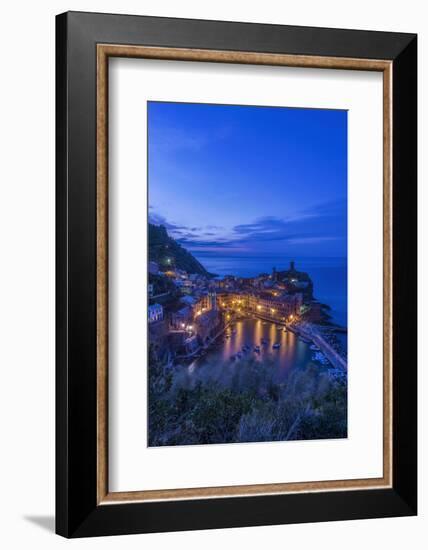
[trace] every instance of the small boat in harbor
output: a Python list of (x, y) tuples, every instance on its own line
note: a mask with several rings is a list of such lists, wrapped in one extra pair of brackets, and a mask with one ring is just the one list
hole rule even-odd
[(274, 343), (272, 347), (274, 348), (272, 349), (279, 349), (281, 344), (279, 343)]
[(268, 343), (267, 339), (263, 338), (261, 340), (261, 344), (263, 345), (267, 345)]
[(312, 360), (317, 361), (324, 365), (328, 365), (329, 364), (329, 360), (326, 358), (324, 354), (320, 352), (313, 353)]
[(256, 345), (255, 347), (254, 345), (253, 351), (257, 353), (260, 353), (260, 346)]

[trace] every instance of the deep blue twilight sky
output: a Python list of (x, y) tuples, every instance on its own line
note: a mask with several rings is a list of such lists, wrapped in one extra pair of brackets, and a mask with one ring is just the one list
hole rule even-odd
[(347, 257), (347, 111), (149, 102), (148, 108), (149, 172), (149, 221), (165, 225), (169, 233), (191, 251), (205, 253), (259, 255), (280, 254), (286, 256), (313, 257)]

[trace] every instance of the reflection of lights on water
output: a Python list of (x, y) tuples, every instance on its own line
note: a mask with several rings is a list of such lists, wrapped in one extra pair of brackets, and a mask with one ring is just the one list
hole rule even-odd
[[(241, 352), (243, 358), (252, 359), (262, 363), (268, 358), (273, 359), (275, 372), (281, 379), (294, 365), (298, 368), (311, 361), (312, 354), (309, 350), (309, 346), (303, 343), (291, 332), (278, 331), (275, 323), (267, 322), (259, 320), (247, 319), (235, 322), (230, 328), (230, 338), (224, 338), (222, 343), (215, 347), (202, 358), (196, 360), (189, 370), (189, 374), (198, 366), (203, 365), (207, 360), (224, 362), (227, 367), (233, 369), (242, 364), (238, 361), (230, 361), (231, 356)], [(281, 343), (281, 348), (273, 351), (272, 346), (276, 341)], [(251, 347), (246, 353), (242, 353), (242, 348), (245, 344)], [(255, 353), (252, 348), (256, 345), (260, 346), (260, 353)], [(262, 338), (268, 339), (268, 344), (264, 346), (260, 344)]]

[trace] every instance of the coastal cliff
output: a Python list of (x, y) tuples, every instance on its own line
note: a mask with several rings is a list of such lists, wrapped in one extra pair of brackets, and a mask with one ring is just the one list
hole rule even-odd
[(157, 263), (162, 271), (165, 271), (172, 267), (186, 271), (188, 273), (193, 273), (209, 277), (210, 275), (198, 260), (188, 251), (184, 248), (174, 239), (168, 235), (166, 228), (162, 225), (158, 226), (150, 223), (148, 225), (149, 260)]

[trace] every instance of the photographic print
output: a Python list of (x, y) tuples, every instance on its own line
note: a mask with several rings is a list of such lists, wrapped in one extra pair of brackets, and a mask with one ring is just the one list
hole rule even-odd
[(151, 101), (147, 103), (148, 115), (148, 441), (149, 447), (347, 438), (347, 110), (161, 102)]

